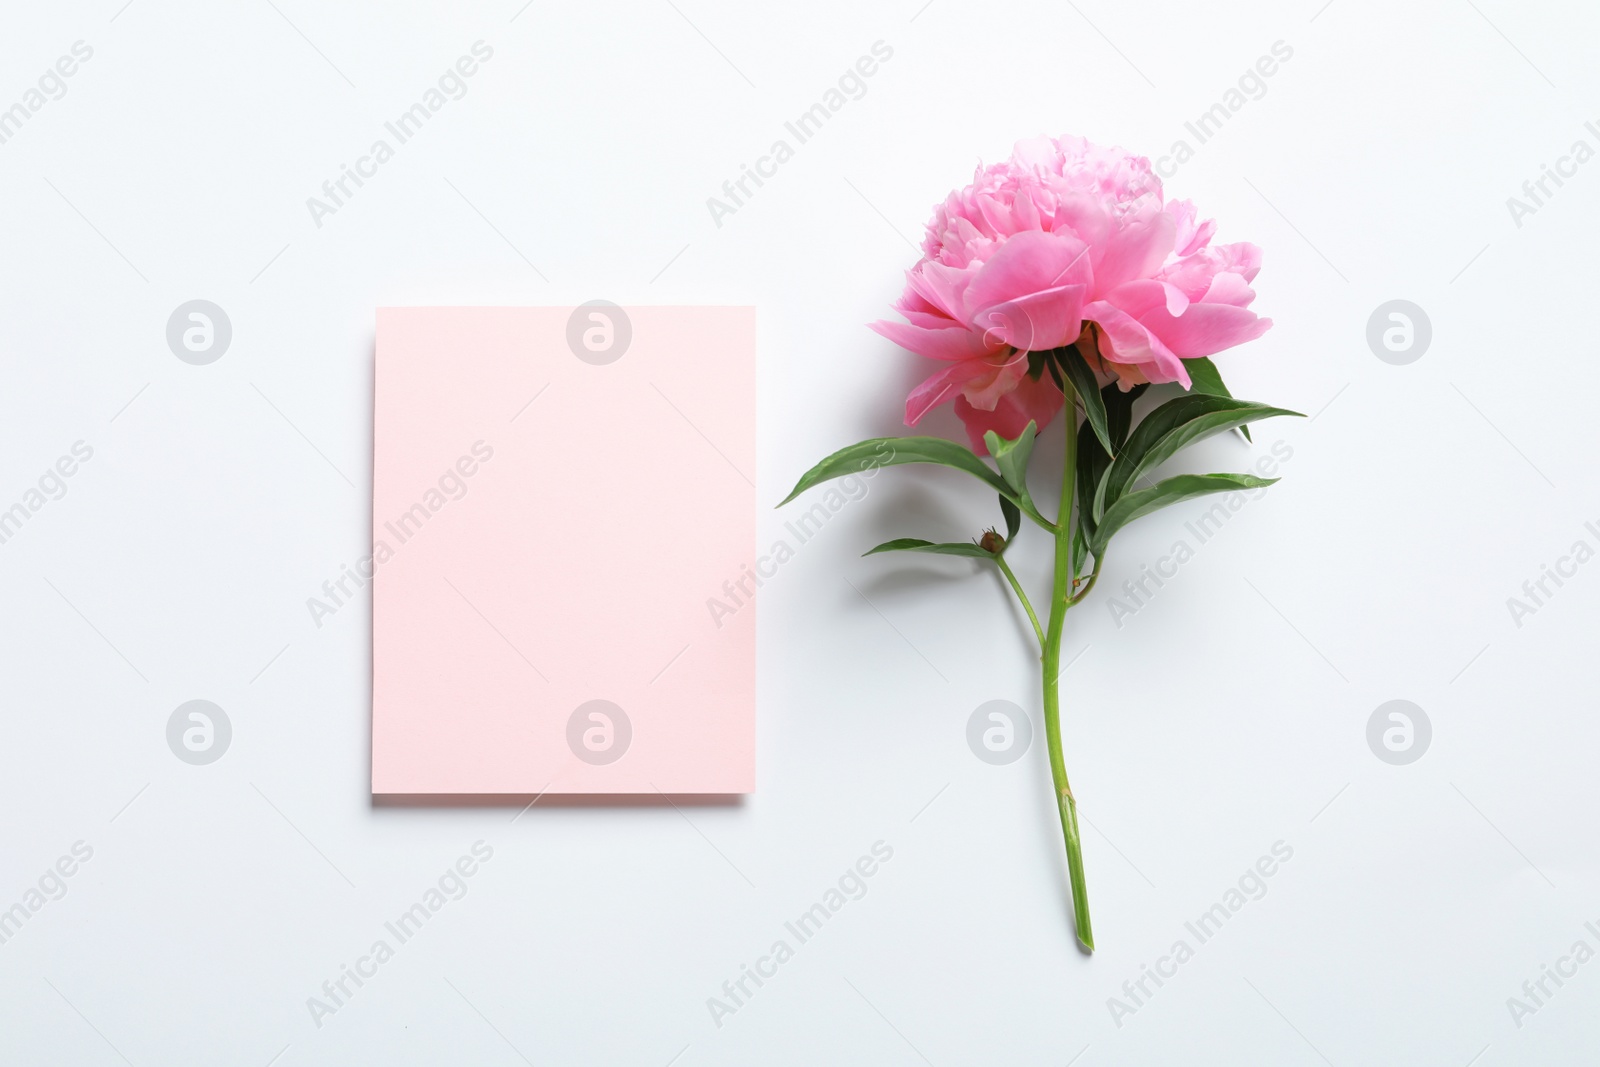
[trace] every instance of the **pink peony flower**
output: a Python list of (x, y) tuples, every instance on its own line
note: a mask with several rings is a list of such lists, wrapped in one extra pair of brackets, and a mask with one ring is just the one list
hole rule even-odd
[(979, 169), (972, 185), (953, 193), (936, 209), (924, 242), (924, 257), (908, 272), (906, 290), (895, 306), (908, 322), (879, 321), (871, 328), (906, 348), (946, 365), (911, 391), (905, 421), (914, 426), (932, 407), (951, 399), (980, 455), (986, 429), (1013, 438), (1033, 419), (1042, 428), (1062, 407), (1063, 395), (1050, 376), (1029, 377), (1026, 353), (1078, 343), (1107, 383), (1175, 382), (1191, 385), (1183, 360), (1210, 355), (1260, 336), (1272, 323), (1249, 310), (1261, 252), (1251, 243), (1210, 246), (1215, 220), (1199, 221), (1191, 201), (1164, 201), (1161, 183), (1146, 159), (1071, 137), (1020, 141), (1009, 160)]

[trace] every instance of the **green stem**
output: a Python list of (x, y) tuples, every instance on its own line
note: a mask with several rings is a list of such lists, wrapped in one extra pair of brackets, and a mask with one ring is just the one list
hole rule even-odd
[(996, 554), (993, 559), (1017, 596), (1021, 604), (1025, 610), (1042, 649), (1046, 640), (1044, 631), (1027, 595), (1002, 555)]
[(1070, 382), (1064, 383), (1065, 450), (1060, 509), (1056, 523), (1054, 576), (1048, 632), (1043, 643), (1042, 661), (1044, 719), (1053, 784), (1065, 840), (1077, 937), (1084, 947), (1093, 952), (1094, 942), (1088, 907), (1076, 803), (1069, 784), (1062, 753), (1060, 715), (1061, 644), (1066, 614), (1072, 604), (1071, 579), (1073, 575), (1072, 512), (1076, 472), (1075, 392)]
[(1087, 597), (1097, 581), (1100, 571), (1101, 560), (1097, 558), (1095, 562), (1095, 566), (1086, 583), (1071, 599), (1070, 604), (1075, 605)]

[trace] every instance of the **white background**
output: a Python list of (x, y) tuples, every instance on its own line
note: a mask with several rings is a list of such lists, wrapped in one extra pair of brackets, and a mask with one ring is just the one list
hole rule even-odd
[[(1505, 202), (1600, 119), (1593, 10), (1490, 0), (1236, 4), (820, 3), (777, 10), (703, 0), (600, 5), (99, 1), (7, 6), (0, 38), (0, 107), (10, 106), (79, 39), (94, 56), (0, 151), (0, 508), (14, 503), (79, 439), (95, 455), (0, 551), (2, 697), (0, 907), (9, 907), (80, 839), (94, 855), (0, 950), (0, 1062), (23, 1064), (599, 1063), (1126, 1064), (1580, 1064), (1600, 1059), (1600, 962), (1586, 965), (1518, 1028), (1506, 1004), (1599, 921), (1594, 618), (1600, 565), (1583, 568), (1518, 628), (1505, 603), (1600, 519), (1593, 462), (1596, 162), (1516, 226)], [(1219, 361), (1236, 393), (1316, 415), (1205, 443), (1189, 466), (1241, 470), (1277, 440), (1294, 449), (1280, 483), (1241, 511), (1120, 629), (1107, 608), (1122, 582), (1169, 551), (1200, 504), (1147, 517), (1119, 538), (1098, 591), (1068, 624), (1067, 758), (1084, 816), (1097, 954), (1076, 951), (1041, 738), (1019, 763), (990, 767), (966, 747), (968, 715), (993, 698), (1040, 710), (1028, 633), (996, 577), (967, 562), (857, 556), (890, 535), (967, 538), (999, 518), (988, 495), (926, 467), (884, 471), (761, 590), (758, 792), (737, 805), (375, 807), (368, 793), (369, 605), (365, 595), (316, 628), (305, 601), (368, 549), (372, 309), (383, 304), (735, 303), (759, 308), (762, 504), (828, 450), (899, 427), (904, 392), (929, 367), (863, 328), (888, 312), (932, 204), (1024, 136), (1073, 132), (1157, 157), (1280, 39), (1294, 55), (1167, 186), (1266, 251), (1257, 307), (1276, 328)], [(305, 202), (481, 38), (495, 54), (428, 126), (319, 229)], [(480, 838), (494, 858), (338, 1012), (315, 1026), (307, 1002)], [(781, 172), (718, 228), (705, 203), (881, 39), (894, 56)], [(715, 1026), (707, 1003), (880, 839), (894, 858), (733, 1016)], [(1294, 858), (1120, 1027), (1107, 1005), (1280, 839)], [(225, 708), (235, 736), (220, 762), (190, 767), (166, 747), (168, 715), (196, 697)], [(167, 316), (196, 297), (222, 305), (235, 333), (223, 359), (191, 367), (166, 347)], [(1372, 310), (1397, 297), (1426, 309), (1433, 345), (1410, 366), (1381, 363), (1364, 339)], [(1397, 697), (1426, 710), (1434, 739), (1421, 761), (1391, 767), (1367, 748), (1368, 716)], [(1045, 583), (1044, 541), (1018, 544), (1025, 580)], [(1060, 429), (1040, 443), (1039, 484), (1050, 485)], [(763, 546), (794, 515), (763, 510)]]

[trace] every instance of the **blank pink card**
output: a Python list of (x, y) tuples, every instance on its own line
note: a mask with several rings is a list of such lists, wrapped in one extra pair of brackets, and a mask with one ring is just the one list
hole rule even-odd
[(755, 325), (751, 308), (620, 307), (597, 301), (579, 308), (384, 308), (377, 311), (374, 508), (372, 791), (381, 794), (726, 794), (750, 792), (754, 784), (755, 612), (752, 597), (727, 592), (744, 584), (755, 552)]

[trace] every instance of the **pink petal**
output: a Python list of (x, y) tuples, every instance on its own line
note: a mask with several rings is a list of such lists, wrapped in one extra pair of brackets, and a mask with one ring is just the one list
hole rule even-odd
[(941, 314), (947, 314), (920, 294), (910, 283), (911, 272), (907, 271), (907, 287), (903, 290), (901, 295), (892, 305), (896, 311), (906, 314), (913, 312), (921, 312)]
[(1019, 164), (1032, 167), (1049, 167), (1056, 161), (1058, 150), (1050, 138), (1041, 136), (1031, 138), (1021, 139), (1014, 144), (1013, 157)]
[(1001, 399), (1015, 389), (1027, 371), (1027, 353), (1019, 350), (1002, 362), (992, 366), (992, 373), (985, 376), (975, 376), (966, 383), (961, 395), (976, 408), (983, 410), (993, 410)]
[(1189, 297), (1180, 289), (1165, 282), (1161, 283), (1165, 298), (1166, 308), (1171, 315), (1181, 315), (1191, 302)]
[(1025, 190), (1020, 190), (1012, 205), (1012, 217), (1018, 231), (1042, 230), (1041, 218), (1036, 204), (1032, 196)]
[(1214, 246), (1210, 251), (1219, 257), (1220, 269), (1239, 274), (1248, 282), (1253, 281), (1260, 269), (1262, 257), (1261, 249), (1248, 241)]
[(975, 272), (951, 267), (934, 261), (923, 261), (906, 274), (908, 287), (934, 307), (957, 321), (964, 318), (964, 293)]
[(899, 345), (925, 357), (945, 361), (958, 361), (982, 357), (1001, 349), (1004, 345), (1001, 341), (988, 339), (982, 332), (959, 326), (937, 329), (886, 320), (869, 323), (869, 328)]
[(1168, 212), (1173, 215), (1176, 224), (1175, 255), (1185, 257), (1193, 254), (1206, 246), (1214, 233), (1216, 225), (1215, 219), (1197, 223), (1197, 211), (1191, 200), (1171, 201), (1167, 206)]
[(929, 302), (912, 287), (908, 286), (893, 306), (899, 312), (914, 325), (930, 329), (948, 328), (961, 325), (942, 310)]
[[(1155, 336), (1142, 322), (1120, 308), (1106, 301), (1096, 301), (1084, 307), (1084, 317), (1097, 323), (1106, 336), (1100, 352), (1103, 358), (1119, 363), (1138, 365), (1150, 382), (1180, 382), (1187, 388), (1191, 381), (1181, 361), (1160, 337)], [(1146, 310), (1145, 315), (1165, 315), (1165, 308)]]
[(1103, 243), (1112, 231), (1113, 225), (1103, 205), (1097, 198), (1085, 193), (1069, 192), (1060, 197), (1055, 213), (1055, 232), (1071, 234), (1095, 247)]
[(959, 395), (960, 386), (976, 370), (980, 372), (985, 369), (981, 363), (974, 367), (972, 363), (965, 362), (948, 365), (916, 386), (906, 400), (905, 421), (908, 426), (915, 426), (929, 410)]
[(1082, 307), (1087, 287), (1080, 284), (1048, 289), (999, 305), (981, 310), (973, 316), (973, 326), (984, 331), (986, 337), (996, 339), (1023, 352), (1061, 347), (1076, 340), (1082, 329)]
[(991, 196), (981, 195), (975, 199), (983, 218), (993, 234), (1011, 234), (1019, 228), (1014, 225), (1011, 209)]
[(1173, 248), (1176, 228), (1172, 217), (1164, 211), (1155, 211), (1126, 225), (1110, 237), (1106, 243), (1104, 253), (1095, 264), (1094, 273), (1097, 293), (1105, 294), (1128, 281), (1152, 277), (1167, 259)]
[(1105, 300), (1136, 318), (1140, 318), (1147, 310), (1163, 306), (1171, 315), (1179, 315), (1190, 305), (1190, 297), (1177, 287), (1159, 279), (1141, 279), (1128, 282), (1106, 295)]
[[(1231, 272), (1222, 272), (1215, 276), (1202, 299), (1203, 303), (1227, 304), (1238, 307), (1246, 307), (1253, 301), (1255, 294), (1253, 290), (1241, 275)], [(1182, 314), (1177, 311), (1173, 314)]]
[(1160, 338), (1170, 350), (1185, 359), (1211, 355), (1259, 337), (1272, 325), (1271, 320), (1259, 317), (1248, 309), (1220, 303), (1196, 303), (1181, 316), (1169, 316), (1161, 309), (1145, 313), (1140, 320), (1149, 331)]
[(966, 288), (965, 303), (969, 314), (1020, 299), (1060, 285), (1085, 283), (1090, 280), (1087, 247), (1073, 236), (1029, 231), (1014, 235), (997, 249), (982, 266)]
[(912, 325), (931, 330), (954, 328), (964, 328), (963, 324), (959, 323), (940, 312), (924, 312), (912, 310), (901, 310), (901, 312)]
[(1185, 243), (1182, 251), (1178, 254), (1187, 255), (1205, 247), (1214, 235), (1216, 228), (1216, 219), (1209, 219), (1199, 224), (1191, 240)]
[(1062, 408), (1063, 395), (1045, 375), (1038, 382), (1024, 375), (1017, 387), (999, 400), (992, 411), (980, 410), (962, 396), (955, 399), (954, 410), (966, 427), (973, 451), (980, 456), (988, 454), (983, 432), (993, 430), (1003, 438), (1010, 439), (1019, 435), (1031, 420), (1042, 430)]
[(1219, 269), (1213, 252), (1204, 252), (1167, 264), (1157, 275), (1158, 279), (1177, 288), (1191, 300), (1200, 300), (1209, 288), (1211, 280)]

